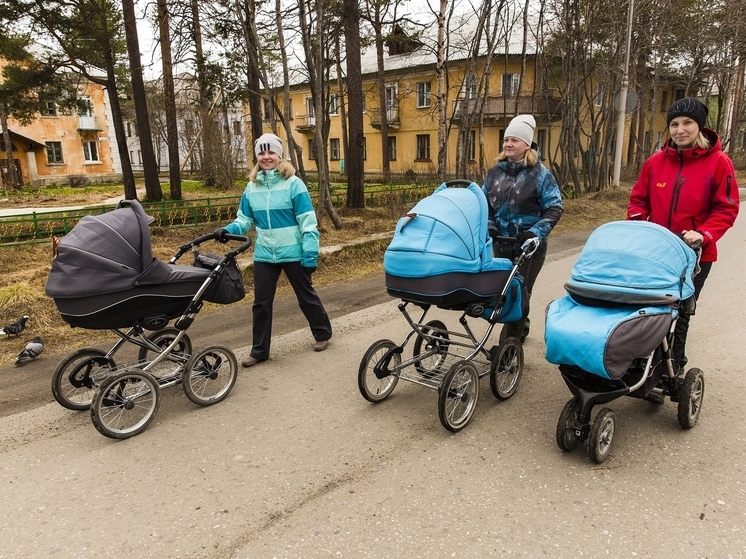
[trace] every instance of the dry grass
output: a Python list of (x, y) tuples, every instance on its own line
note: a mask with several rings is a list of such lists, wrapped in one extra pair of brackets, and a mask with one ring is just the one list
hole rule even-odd
[[(110, 332), (71, 328), (60, 318), (53, 301), (44, 295), (44, 286), (51, 267), (51, 241), (50, 243), (0, 247), (0, 254), (4, 263), (4, 272), (0, 278), (0, 325), (13, 321), (25, 314), (30, 316), (26, 329), (16, 340), (8, 339), (0, 340), (0, 365), (11, 364), (19, 350), (34, 336), (39, 335), (44, 339), (49, 353), (66, 353), (75, 349), (113, 339)], [(319, 259), (319, 270), (314, 276), (315, 285), (320, 286), (351, 280), (382, 271), (383, 254), (388, 243), (387, 239), (346, 248), (332, 254), (322, 254)], [(629, 190), (614, 189), (576, 200), (566, 200), (564, 216), (556, 228), (556, 234), (574, 230), (589, 230), (607, 221), (624, 218)], [(404, 213), (409, 207), (383, 209), (339, 210), (344, 227), (336, 231), (328, 218), (323, 218), (320, 226), (322, 245), (327, 246), (341, 244), (377, 233), (393, 231), (398, 216)], [(213, 224), (202, 228), (166, 229), (155, 228), (151, 231), (154, 256), (167, 261), (181, 245), (216, 228)], [(43, 200), (48, 205), (71, 205), (91, 202), (81, 196), (74, 201), (57, 197), (53, 200)], [(225, 246), (207, 244), (200, 248), (204, 251), (223, 252)], [(246, 285), (252, 285), (252, 272), (249, 268), (244, 272)], [(185, 254), (179, 261), (184, 264), (191, 264), (191, 254)], [(202, 312), (214, 312), (219, 306), (207, 304)], [(282, 279), (279, 286), (280, 294), (290, 288)], [(237, 304), (248, 305), (252, 301), (250, 296)]]

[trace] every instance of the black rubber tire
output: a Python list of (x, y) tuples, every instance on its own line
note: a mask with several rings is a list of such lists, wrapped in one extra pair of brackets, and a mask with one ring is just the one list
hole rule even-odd
[(236, 383), (238, 371), (238, 363), (234, 353), (228, 347), (214, 345), (205, 348), (192, 355), (184, 371), (182, 379), (182, 386), (187, 397), (196, 404), (203, 406), (213, 405), (225, 399)]
[(475, 365), (470, 361), (462, 360), (452, 365), (439, 388), (438, 406), (439, 416), (442, 425), (451, 432), (457, 432), (464, 428), (471, 418), (476, 407), (479, 394), (479, 373)]
[[(358, 387), (363, 397), (370, 402), (377, 403), (388, 397), (394, 389), (398, 382), (398, 376), (390, 374), (382, 379), (378, 379), (373, 369), (390, 349), (398, 346), (392, 341), (387, 339), (383, 339), (375, 342), (368, 348), (361, 361), (358, 374)], [(401, 354), (397, 354), (392, 357), (390, 365), (397, 366), (401, 363)]]
[(701, 409), (705, 393), (705, 381), (703, 371), (697, 368), (692, 368), (687, 371), (680, 393), (680, 399), (678, 403), (678, 419), (682, 428), (687, 429), (691, 429), (696, 425)]
[(56, 401), (64, 407), (71, 410), (80, 411), (89, 409), (97, 387), (116, 367), (114, 360), (105, 358), (107, 353), (97, 348), (87, 347), (78, 350), (68, 355), (59, 363), (52, 376), (51, 387), (52, 393)]
[(587, 448), (589, 458), (596, 463), (600, 464), (606, 461), (610, 454), (611, 446), (615, 429), (615, 414), (610, 408), (602, 408), (598, 413), (594, 421), (589, 434)]
[(423, 359), (414, 361), (414, 366), (420, 375), (426, 378), (431, 378), (435, 376), (446, 361), (449, 344), (449, 336), (446, 330), (445, 324), (439, 320), (431, 320), (422, 327), (423, 333), (427, 334), (432, 331), (437, 331), (430, 335), (434, 338), (427, 342), (424, 337), (418, 336), (415, 340), (413, 346), (413, 358), (417, 358), (423, 351), (423, 343), (426, 351), (436, 348), (438, 352)]
[(576, 422), (579, 409), (579, 401), (575, 398), (571, 398), (565, 405), (560, 415), (557, 426), (556, 433), (556, 441), (560, 449), (566, 452), (574, 450), (577, 446), (579, 442), (574, 430), (570, 427)]
[(506, 400), (514, 395), (518, 387), (524, 366), (524, 354), (522, 345), (517, 338), (511, 337), (505, 340), (499, 347), (499, 349), (491, 364), (490, 377), (490, 385), (493, 395), (500, 400)]
[(132, 437), (142, 432), (149, 426), (158, 410), (160, 402), (160, 391), (158, 383), (152, 375), (137, 368), (132, 368), (108, 377), (100, 384), (90, 408), (92, 421), (95, 427), (102, 435), (115, 439), (124, 439)]

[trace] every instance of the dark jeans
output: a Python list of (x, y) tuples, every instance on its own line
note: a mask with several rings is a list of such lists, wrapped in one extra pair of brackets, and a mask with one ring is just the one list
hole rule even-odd
[[(532, 257), (521, 265), (518, 270), (524, 280), (523, 284), (526, 288), (527, 293), (530, 300), (533, 287), (538, 275), (542, 268), (546, 258), (547, 248), (547, 241), (544, 240)], [(530, 321), (528, 315), (522, 320), (504, 324), (500, 334), (499, 340), (501, 344), (507, 337), (514, 337), (523, 342), (528, 334), (530, 327)], [(503, 253), (500, 246), (495, 245), (494, 256), (513, 259), (512, 256)]]
[[(689, 313), (680, 311), (674, 332), (674, 340), (672, 350), (672, 356), (675, 366), (679, 367), (683, 367), (687, 364), (688, 360), (685, 354), (685, 347), (691, 316), (695, 312)], [(704, 284), (710, 272), (712, 266), (711, 262), (699, 264), (700, 270), (693, 278), (695, 292), (693, 296), (695, 301), (698, 299)]]
[(284, 271), (296, 295), (300, 308), (308, 322), (315, 340), (320, 341), (329, 340), (332, 336), (332, 329), (330, 321), (321, 300), (312, 285), (311, 278), (299, 262), (294, 262), (275, 264), (260, 262), (254, 262), (254, 301), (252, 309), (253, 317), (253, 346), (250, 355), (259, 360), (265, 360), (269, 358), (273, 312), (273, 302), (280, 273)]

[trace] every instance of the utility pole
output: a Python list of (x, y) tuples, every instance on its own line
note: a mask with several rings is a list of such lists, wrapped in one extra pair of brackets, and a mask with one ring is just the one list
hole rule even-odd
[(620, 182), (621, 166), (621, 162), (623, 150), (623, 141), (624, 137), (627, 96), (629, 81), (629, 67), (631, 43), (634, 0), (629, 0), (628, 15), (627, 36), (625, 58), (625, 63), (621, 89), (619, 99), (619, 114), (618, 118), (613, 175), (613, 181), (612, 186), (618, 187)]

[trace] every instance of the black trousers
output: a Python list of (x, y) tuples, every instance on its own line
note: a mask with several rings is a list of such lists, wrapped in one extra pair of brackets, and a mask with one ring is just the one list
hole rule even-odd
[(312, 285), (311, 278), (299, 262), (292, 262), (276, 264), (260, 262), (254, 262), (254, 301), (252, 309), (253, 317), (253, 338), (251, 356), (259, 360), (265, 360), (269, 358), (273, 315), (273, 304), (280, 272), (284, 271), (295, 293), (300, 308), (308, 322), (315, 340), (320, 341), (329, 340), (332, 336), (332, 327), (325, 309), (318, 295)]
[[(685, 354), (685, 349), (691, 315), (695, 313), (688, 313), (680, 311), (674, 331), (674, 340), (672, 350), (672, 356), (675, 366), (683, 367), (687, 364), (688, 360)], [(711, 270), (712, 262), (699, 263), (700, 270), (693, 278), (693, 282), (695, 290), (693, 297), (696, 303), (706, 280)]]
[[(518, 271), (524, 279), (523, 284), (526, 288), (527, 293), (530, 300), (533, 287), (546, 259), (547, 249), (547, 241), (544, 240), (532, 257), (521, 265)], [(528, 315), (522, 320), (504, 324), (500, 334), (499, 340), (502, 344), (506, 338), (511, 337), (517, 338), (522, 342), (529, 333), (530, 325), (530, 321)], [(493, 255), (496, 257), (508, 258), (512, 260), (512, 255), (506, 253), (500, 245), (494, 245)]]

